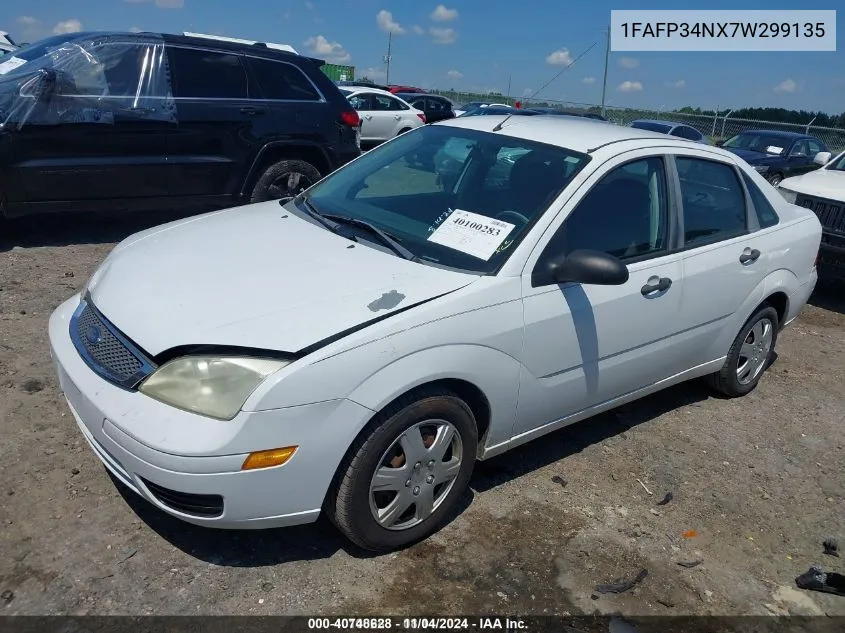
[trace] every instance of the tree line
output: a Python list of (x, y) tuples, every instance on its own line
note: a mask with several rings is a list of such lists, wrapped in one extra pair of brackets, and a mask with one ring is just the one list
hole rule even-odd
[[(802, 125), (807, 125), (812, 121), (814, 126), (840, 128), (845, 128), (845, 112), (838, 115), (832, 115), (822, 112), (817, 112), (802, 110), (790, 110), (782, 108), (762, 107), (755, 108), (723, 109), (718, 110), (718, 117), (723, 117), (730, 113), (730, 118), (747, 119)], [(686, 106), (677, 111), (681, 113), (708, 116), (716, 116), (717, 112), (713, 110), (702, 109), (697, 107)]]

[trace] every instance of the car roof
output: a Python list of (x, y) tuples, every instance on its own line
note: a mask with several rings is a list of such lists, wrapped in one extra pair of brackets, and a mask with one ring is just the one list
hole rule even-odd
[(815, 140), (815, 137), (795, 132), (777, 130), (757, 129), (751, 129), (749, 130), (744, 130), (738, 134), (764, 134), (768, 136), (772, 136), (787, 139), (811, 138)]
[(250, 44), (229, 41), (208, 37), (202, 37), (156, 32), (91, 31), (85, 31), (66, 35), (66, 41), (70, 42), (85, 39), (121, 39), (128, 38), (141, 40), (152, 37), (161, 38), (165, 43), (218, 49), (241, 53), (248, 52), (256, 56), (288, 60), (309, 59), (322, 64), (324, 60), (313, 58), (288, 51), (269, 47), (260, 43)]
[[(684, 147), (701, 151), (702, 147), (700, 143), (666, 135), (661, 133), (615, 125), (610, 125), (606, 122), (587, 118), (541, 114), (534, 116), (520, 116), (511, 118), (505, 122), (501, 130), (495, 133), (553, 145), (584, 153), (588, 153), (606, 145), (627, 141), (635, 141), (642, 142), (644, 146), (664, 146), (668, 143), (674, 146)], [(492, 133), (494, 127), (508, 119), (507, 115), (491, 115), (474, 117), (461, 117), (438, 123), (437, 126), (452, 126)], [(707, 146), (707, 150), (728, 157), (734, 156), (725, 150)]]
[[(386, 90), (381, 89), (367, 86), (365, 85), (358, 85), (356, 86), (340, 86), (339, 88), (343, 91), (347, 90), (354, 94), (354, 93), (365, 92), (370, 92), (394, 97), (399, 96)], [(401, 95), (399, 98), (401, 99)]]

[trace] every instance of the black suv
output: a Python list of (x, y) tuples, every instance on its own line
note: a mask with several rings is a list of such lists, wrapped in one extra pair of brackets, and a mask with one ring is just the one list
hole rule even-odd
[(332, 81), (320, 71), (323, 61), (260, 44), (240, 44), (211, 38), (143, 33), (78, 33), (52, 37), (17, 51), (0, 66), (0, 212), (8, 218), (48, 211), (91, 211), (217, 208), (293, 195), (360, 154), (360, 118)]

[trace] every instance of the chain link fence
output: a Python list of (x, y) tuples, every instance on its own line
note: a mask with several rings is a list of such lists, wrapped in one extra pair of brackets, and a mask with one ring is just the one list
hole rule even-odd
[[(808, 125), (775, 122), (762, 120), (733, 118), (730, 113), (710, 114), (692, 114), (679, 112), (646, 110), (627, 108), (607, 105), (604, 116), (613, 123), (625, 126), (638, 119), (665, 120), (689, 125), (714, 141), (725, 140), (743, 131), (757, 129), (777, 130), (811, 135), (822, 141), (833, 154), (845, 150), (845, 129)], [(431, 90), (432, 93), (441, 95), (449, 99), (458, 106), (476, 101), (491, 102), (513, 105), (518, 101), (522, 102), (523, 107), (552, 107), (565, 111), (585, 112), (601, 114), (601, 107), (594, 104), (548, 100), (522, 100), (496, 93), (485, 94), (442, 90)]]

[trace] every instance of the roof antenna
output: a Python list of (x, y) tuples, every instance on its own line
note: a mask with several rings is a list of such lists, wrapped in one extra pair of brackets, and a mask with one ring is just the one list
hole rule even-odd
[[(525, 101), (531, 100), (540, 92), (547, 87), (561, 75), (572, 67), (580, 59), (593, 48), (598, 44), (595, 42), (575, 58), (574, 60), (555, 75), (547, 82), (532, 94), (525, 98)], [(491, 130), (497, 132), (503, 129), (504, 124), (514, 115), (511, 113)]]

